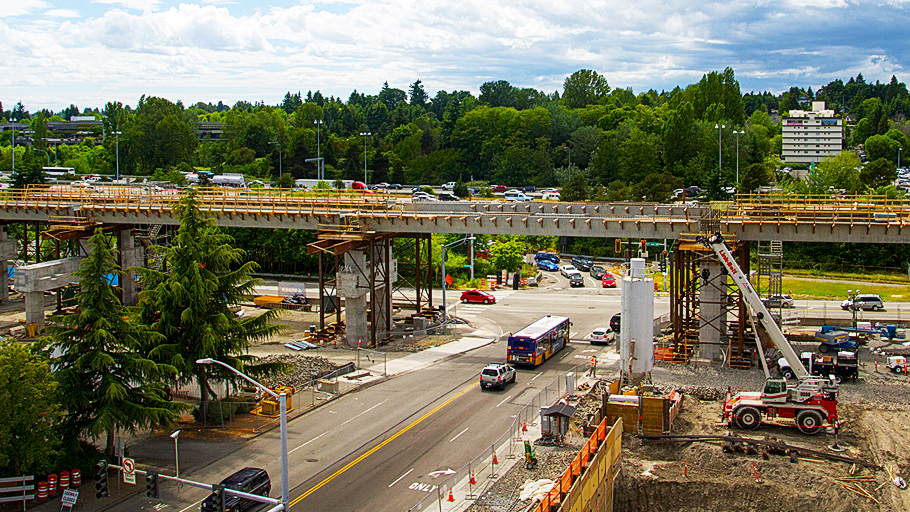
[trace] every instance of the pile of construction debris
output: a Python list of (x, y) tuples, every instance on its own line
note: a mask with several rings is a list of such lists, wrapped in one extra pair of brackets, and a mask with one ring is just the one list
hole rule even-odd
[(285, 355), (271, 355), (261, 358), (259, 362), (268, 363), (274, 363), (278, 362), (290, 365), (289, 371), (284, 374), (276, 374), (263, 379), (263, 383), (269, 387), (284, 386), (292, 386), (299, 389), (312, 380), (319, 378), (339, 367), (325, 357), (290, 354)]

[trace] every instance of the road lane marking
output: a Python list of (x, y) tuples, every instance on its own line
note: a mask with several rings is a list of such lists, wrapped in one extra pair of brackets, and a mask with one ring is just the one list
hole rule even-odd
[(543, 374), (543, 372), (541, 372), (537, 374), (528, 382), (531, 382), (535, 380)]
[(466, 432), (469, 428), (470, 427), (466, 427), (466, 428), (454, 437), (449, 441), (450, 443), (457, 439), (460, 436)]
[(411, 468), (411, 469), (402, 475), (388, 486), (390, 488), (393, 486), (413, 471), (414, 471), (414, 468)]
[[(342, 426), (367, 413), (383, 404), (388, 400), (379, 403), (358, 414), (342, 423), (338, 426)], [(293, 449), (288, 452), (288, 454), (294, 453), (296, 451), (315, 441), (329, 433), (328, 430)]]
[(203, 498), (195, 503), (179, 511), (180, 512), (185, 512), (191, 509), (197, 508), (202, 502), (206, 498)]
[(338, 470), (327, 478), (290, 502), (290, 507), (304, 499), (324, 486), (377, 451), (393, 441), (437, 412), (479, 384), (475, 382), (466, 387), (458, 393), (396, 433), (392, 436), (368, 451)]
[(512, 398), (512, 395), (509, 395), (509, 396), (502, 400), (497, 406), (498, 407), (500, 406)]

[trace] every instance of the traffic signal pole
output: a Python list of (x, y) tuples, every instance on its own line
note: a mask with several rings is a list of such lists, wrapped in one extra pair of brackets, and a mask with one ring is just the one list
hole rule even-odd
[[(279, 499), (244, 492), (228, 488), (224, 488), (224, 493), (265, 504), (273, 505), (274, 506), (264, 512), (275, 512), (284, 510), (284, 506)], [(215, 485), (190, 480), (162, 474), (156, 474), (158, 481), (163, 480), (168, 480), (207, 490), (212, 491)], [(102, 467), (100, 462), (96, 467), (98, 470), (96, 476), (97, 480), (103, 466), (105, 472), (109, 468), (113, 468), (122, 471), (122, 466), (104, 463)], [(155, 475), (155, 472), (141, 470), (137, 468), (134, 472), (141, 476)], [(98, 482), (104, 482), (104, 489), (106, 489), (107, 478), (106, 476)]]

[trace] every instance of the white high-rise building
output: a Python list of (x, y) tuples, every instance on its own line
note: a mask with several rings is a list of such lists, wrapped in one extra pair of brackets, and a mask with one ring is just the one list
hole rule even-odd
[(843, 146), (843, 120), (835, 116), (834, 110), (825, 110), (825, 101), (813, 101), (811, 111), (792, 110), (782, 121), (782, 161), (786, 163), (816, 163), (827, 157), (839, 154)]

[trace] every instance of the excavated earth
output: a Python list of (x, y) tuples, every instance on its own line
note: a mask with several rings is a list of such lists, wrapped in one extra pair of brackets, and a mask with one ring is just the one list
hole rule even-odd
[[(809, 437), (793, 429), (771, 426), (755, 431), (735, 430), (720, 422), (720, 410), (728, 379), (743, 382), (743, 386), (756, 387), (763, 378), (760, 372), (684, 367), (659, 363), (659, 390), (666, 392), (674, 388), (684, 393), (682, 408), (673, 425), (672, 434), (701, 434), (726, 435), (781, 442), (802, 448), (842, 455), (869, 462), (871, 467), (827, 460), (817, 455), (803, 452), (794, 464), (787, 455), (769, 453), (764, 457), (760, 450), (723, 453), (721, 442), (679, 442), (663, 444), (647, 444), (636, 435), (624, 434), (621, 469), (614, 483), (614, 510), (622, 512), (685, 512), (792, 511), (823, 510), (827, 512), (910, 510), (910, 489), (901, 489), (892, 483), (886, 466), (897, 476), (910, 480), (910, 378), (885, 372), (875, 373), (871, 366), (866, 368), (858, 381), (841, 385), (839, 410), (840, 426), (837, 443), (846, 450), (837, 453), (828, 447), (836, 442), (832, 431)], [(553, 478), (562, 472), (572, 455), (547, 454), (544, 471), (530, 472), (517, 466), (469, 510), (478, 511), (520, 511), (531, 505), (531, 501), (517, 502), (517, 489), (526, 479)], [(595, 386), (581, 401), (575, 418), (582, 418), (599, 404), (602, 386)], [(852, 483), (869, 494), (871, 498), (845, 488), (835, 478), (872, 477)], [(583, 442), (579, 425), (573, 423), (568, 443), (577, 447)]]

